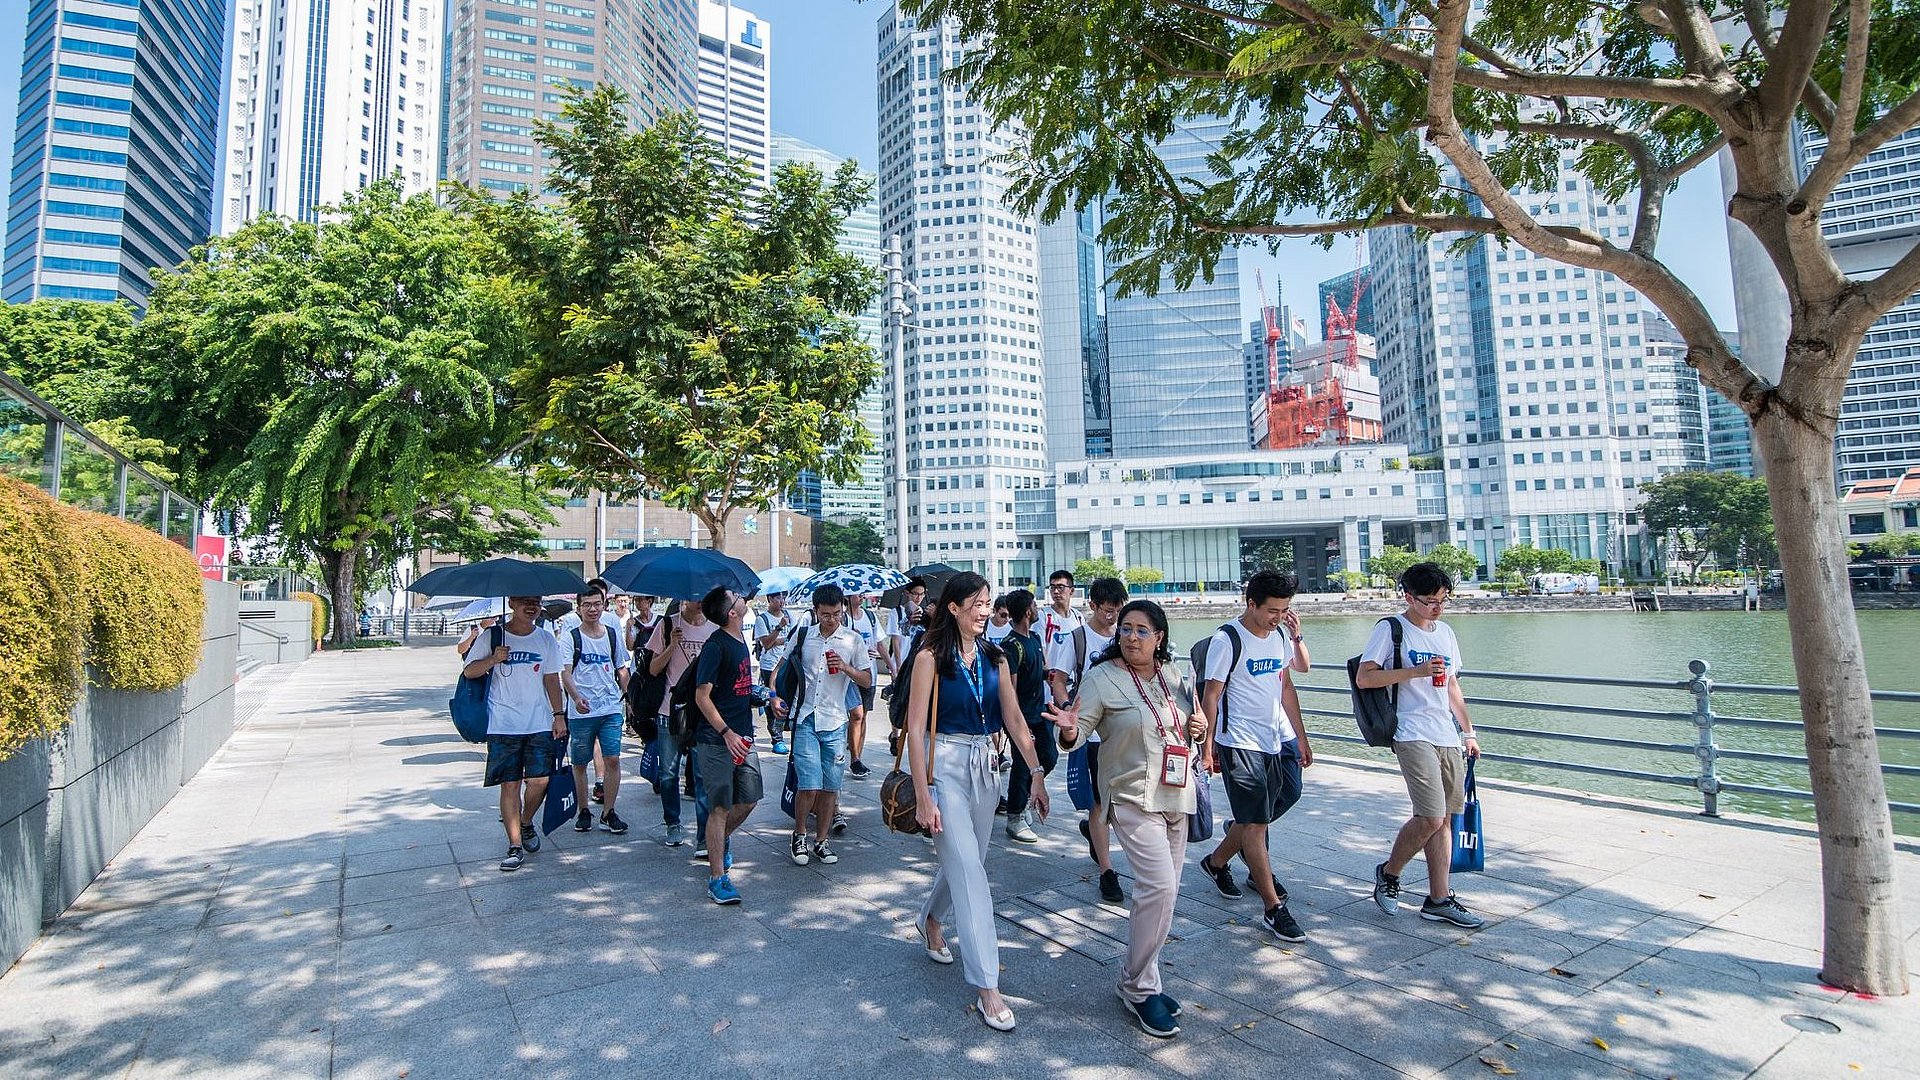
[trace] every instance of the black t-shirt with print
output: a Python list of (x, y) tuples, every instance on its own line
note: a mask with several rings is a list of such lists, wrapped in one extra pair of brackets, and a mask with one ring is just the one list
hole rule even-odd
[[(752, 692), (755, 682), (751, 654), (746, 644), (729, 633), (721, 630), (708, 639), (699, 656), (695, 678), (695, 685), (711, 684), (711, 700), (723, 720), (734, 732), (748, 739), (753, 737)], [(724, 744), (722, 736), (701, 712), (695, 728), (697, 742), (715, 745)]]

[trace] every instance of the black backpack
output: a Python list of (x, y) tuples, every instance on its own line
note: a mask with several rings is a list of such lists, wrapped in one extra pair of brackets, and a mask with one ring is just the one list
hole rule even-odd
[(897, 668), (890, 687), (891, 696), (888, 701), (888, 713), (890, 724), (895, 732), (905, 731), (907, 723), (910, 675), (914, 660), (920, 651), (922, 636), (913, 639), (905, 657)]
[[(1231, 647), (1231, 658), (1228, 670), (1228, 678), (1223, 681), (1223, 688), (1218, 708), (1217, 723), (1220, 730), (1225, 732), (1227, 725), (1227, 701), (1226, 688), (1238, 666), (1244, 648), (1238, 625), (1231, 621), (1221, 625), (1217, 630), (1227, 632)], [(1204, 697), (1207, 657), (1213, 635), (1208, 635), (1195, 642), (1190, 649), (1189, 657), (1192, 668), (1196, 696)]]
[(697, 685), (696, 676), (699, 664), (698, 659), (690, 663), (677, 681), (670, 688), (668, 698), (668, 734), (684, 747), (687, 743), (699, 719), (694, 699)]
[(803, 623), (795, 631), (787, 652), (776, 669), (773, 680), (773, 692), (786, 706), (786, 716), (790, 720), (798, 714), (805, 691), (805, 681), (801, 674), (800, 663), (801, 648), (809, 626)]
[(667, 679), (664, 671), (657, 675), (650, 672), (650, 665), (656, 654), (643, 645), (631, 650), (632, 669), (627, 688), (630, 730), (644, 736), (644, 741), (651, 741), (652, 737), (644, 734), (652, 728), (668, 690)]
[[(1346, 661), (1352, 700), (1352, 711), (1366, 744), (1375, 747), (1391, 747), (1397, 733), (1397, 705), (1398, 683), (1386, 687), (1360, 688), (1357, 678), (1363, 657), (1355, 656)], [(1403, 628), (1399, 617), (1389, 616), (1379, 621), (1388, 622), (1394, 647), (1393, 668), (1402, 667)]]

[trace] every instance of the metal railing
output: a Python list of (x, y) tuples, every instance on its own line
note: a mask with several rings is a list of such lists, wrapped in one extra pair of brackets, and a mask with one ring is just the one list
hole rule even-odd
[[(1757, 796), (1811, 804), (1811, 791), (1770, 783), (1751, 783), (1727, 778), (1721, 771), (1722, 762), (1746, 762), (1780, 771), (1805, 772), (1806, 754), (1721, 745), (1720, 737), (1727, 729), (1774, 733), (1798, 741), (1804, 730), (1800, 721), (1717, 712), (1715, 695), (1798, 698), (1796, 687), (1758, 684), (1715, 684), (1708, 661), (1690, 660), (1686, 679), (1660, 680), (1481, 671), (1463, 671), (1469, 682), (1528, 683), (1634, 691), (1636, 699), (1671, 697), (1675, 707), (1537, 700), (1508, 696), (1465, 695), (1466, 703), (1476, 709), (1524, 714), (1541, 713), (1593, 719), (1601, 731), (1570, 731), (1475, 719), (1475, 730), (1484, 734), (1590, 748), (1668, 755), (1686, 760), (1671, 771), (1483, 750), (1482, 761), (1688, 788), (1698, 793), (1704, 816), (1718, 816), (1721, 793)], [(1312, 664), (1314, 672), (1339, 673), (1339, 685), (1300, 683), (1303, 719), (1337, 720), (1346, 727), (1342, 732), (1309, 723), (1308, 732), (1316, 740), (1366, 745), (1354, 730), (1344, 664)], [(1884, 745), (1920, 747), (1920, 727), (1875, 726), (1875, 733)], [(1920, 705), (1920, 692), (1872, 691), (1875, 705)], [(1920, 779), (1920, 765), (1882, 761), (1883, 775), (1889, 778)], [(1686, 726), (1692, 737), (1660, 738), (1646, 732), (1669, 724)], [(1890, 798), (1889, 808), (1897, 814), (1920, 815), (1920, 802)], [(1329, 708), (1308, 707), (1309, 695), (1337, 695), (1340, 704)], [(1610, 730), (1616, 726), (1638, 727), (1640, 732)]]
[(226, 581), (240, 585), (244, 599), (251, 600), (281, 601), (290, 600), (295, 592), (319, 593), (320, 589), (313, 579), (300, 571), (289, 567), (270, 565), (209, 564), (204, 568), (218, 570)]
[(202, 508), (195, 501), (171, 488), (13, 378), (0, 373), (0, 473), (41, 489), (57, 500), (89, 510), (110, 514), (143, 525), (192, 551), (200, 527)]

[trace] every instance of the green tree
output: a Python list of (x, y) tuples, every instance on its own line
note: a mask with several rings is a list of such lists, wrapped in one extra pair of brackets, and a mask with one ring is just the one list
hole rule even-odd
[(672, 114), (646, 130), (629, 129), (625, 93), (605, 85), (567, 102), (562, 122), (536, 125), (536, 137), (552, 158), (546, 186), (560, 199), (558, 211), (543, 210), (530, 198), (472, 204), (525, 284), (516, 297), (535, 338), (535, 348), (513, 376), (532, 443), (524, 451), (543, 479), (574, 490), (651, 491), (702, 520), (716, 549), (725, 545), (728, 518), (741, 507), (765, 510), (809, 469), (836, 483), (854, 480), (872, 438), (855, 413), (861, 396), (880, 371), (855, 319), (878, 293), (878, 273), (838, 245), (844, 221), (872, 192), (849, 161), (830, 180), (808, 165), (784, 164), (757, 196), (744, 166), (704, 135), (692, 114)]
[(1419, 561), (1419, 557), (1409, 549), (1394, 545), (1385, 545), (1379, 553), (1365, 561), (1365, 573), (1375, 577), (1383, 577), (1395, 583), (1406, 569)]
[[(0, 368), (161, 481), (171, 484), (175, 478), (170, 465), (174, 453), (163, 441), (144, 437), (126, 417), (140, 391), (128, 378), (131, 334), (135, 325), (131, 308), (123, 303), (41, 299), (18, 305), (0, 305)], [(104, 491), (115, 491), (116, 481), (109, 469), (104, 473)], [(93, 503), (91, 496), (68, 500)]]
[[(1794, 657), (1825, 869), (1824, 980), (1849, 990), (1903, 994), (1908, 984), (1893, 867), (1893, 838), (1846, 568), (1832, 555), (1845, 526), (1835, 499), (1834, 442), (1848, 372), (1870, 325), (1920, 290), (1920, 245), (1892, 253), (1873, 275), (1849, 276), (1819, 222), (1838, 184), (1871, 154), (1920, 123), (1920, 21), (1913, 0), (1598, 0), (1574, 5), (1543, 0), (1436, 0), (1406, 8), (1325, 0), (902, 0), (923, 27), (946, 17), (957, 40), (989, 43), (966, 51), (958, 72), (991, 121), (1024, 135), (1004, 160), (1014, 203), (1051, 219), (1101, 198), (1108, 208), (1101, 236), (1121, 288), (1156, 289), (1166, 264), (1180, 285), (1211, 272), (1224, 247), (1251, 239), (1332, 236), (1387, 225), (1435, 234), (1482, 258), (1493, 243), (1618, 279), (1661, 310), (1679, 330), (1701, 378), (1747, 413), (1772, 491), (1771, 509), (1783, 566), (1794, 583)], [(1783, 284), (1778, 306), (1790, 323), (1779, 377), (1772, 381), (1741, 364), (1696, 292), (1656, 253), (1667, 197), (1681, 177), (1715, 160), (1729, 150), (1730, 214), (1753, 235)], [(1175, 177), (1158, 146), (1186, 118), (1213, 115), (1239, 119), (1201, 179)], [(1562, 161), (1572, 160), (1602, 198), (1635, 202), (1629, 221), (1606, 231), (1551, 217)], [(1806, 129), (1825, 136), (1810, 159), (1798, 149)]]
[(1723, 566), (1763, 569), (1773, 565), (1777, 554), (1767, 481), (1762, 478), (1746, 478), (1727, 473), (1732, 478), (1723, 496), (1720, 515), (1707, 535), (1707, 543)]
[(1464, 583), (1474, 579), (1480, 565), (1478, 558), (1468, 549), (1448, 543), (1441, 543), (1423, 555), (1423, 560), (1436, 563), (1451, 576), (1456, 583)]
[(822, 569), (846, 564), (867, 564), (878, 565), (884, 562), (884, 539), (875, 525), (869, 519), (856, 517), (842, 523), (822, 519), (816, 526), (816, 566)]
[(1131, 589), (1162, 582), (1166, 578), (1160, 569), (1149, 566), (1129, 566), (1122, 575), (1124, 581)]
[(1601, 561), (1596, 559), (1573, 559), (1568, 565), (1566, 572), (1584, 576), (1587, 575), (1598, 576), (1602, 574), (1604, 567)]
[(1724, 567), (1764, 566), (1772, 561), (1774, 548), (1773, 527), (1765, 479), (1749, 479), (1730, 472), (1687, 471), (1668, 475), (1644, 486), (1641, 513), (1650, 531), (1668, 538), (1677, 557), (1695, 572), (1709, 553)]
[(1083, 589), (1093, 580), (1103, 577), (1121, 577), (1120, 573), (1113, 559), (1107, 555), (1096, 558), (1085, 558), (1076, 560), (1072, 570), (1075, 582)]
[(1500, 577), (1511, 579), (1528, 577), (1542, 570), (1545, 552), (1530, 543), (1522, 543), (1509, 546), (1502, 550), (1496, 562), (1496, 570)]
[(147, 316), (136, 331), (133, 363), (145, 404), (133, 417), (143, 430), (181, 449), (183, 481), (204, 498), (245, 508), (245, 529), (320, 567), (329, 593), (335, 641), (354, 640), (360, 568), (367, 562), (399, 558), (426, 542), (467, 556), (532, 549), (530, 524), (545, 515), (539, 489), (496, 465), (515, 433), (505, 408), (504, 377), (525, 343), (475, 228), (423, 195), (403, 199), (396, 181), (381, 181), (324, 214), (325, 227), (268, 216), (196, 249), (176, 270), (158, 275)]

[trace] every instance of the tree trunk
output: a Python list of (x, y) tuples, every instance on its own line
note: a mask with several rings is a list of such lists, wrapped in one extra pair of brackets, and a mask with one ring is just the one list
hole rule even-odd
[[(1755, 420), (1756, 445), (1765, 467), (1788, 600), (1791, 637), (1822, 856), (1824, 903), (1823, 982), (1852, 991), (1888, 996), (1906, 994), (1908, 983), (1894, 866), (1894, 839), (1873, 723), (1873, 710), (1850, 589), (1843, 518), (1835, 488), (1833, 433), (1809, 425), (1776, 405)], [(1786, 366), (1796, 366), (1791, 344)]]
[(710, 548), (725, 553), (727, 540), (727, 523), (731, 513), (730, 509), (724, 512), (717, 512), (710, 509), (698, 509), (693, 512), (708, 532)]
[(354, 601), (357, 552), (331, 553), (323, 559), (323, 569), (331, 611), (332, 637), (336, 648), (346, 646), (358, 639), (358, 614)]

